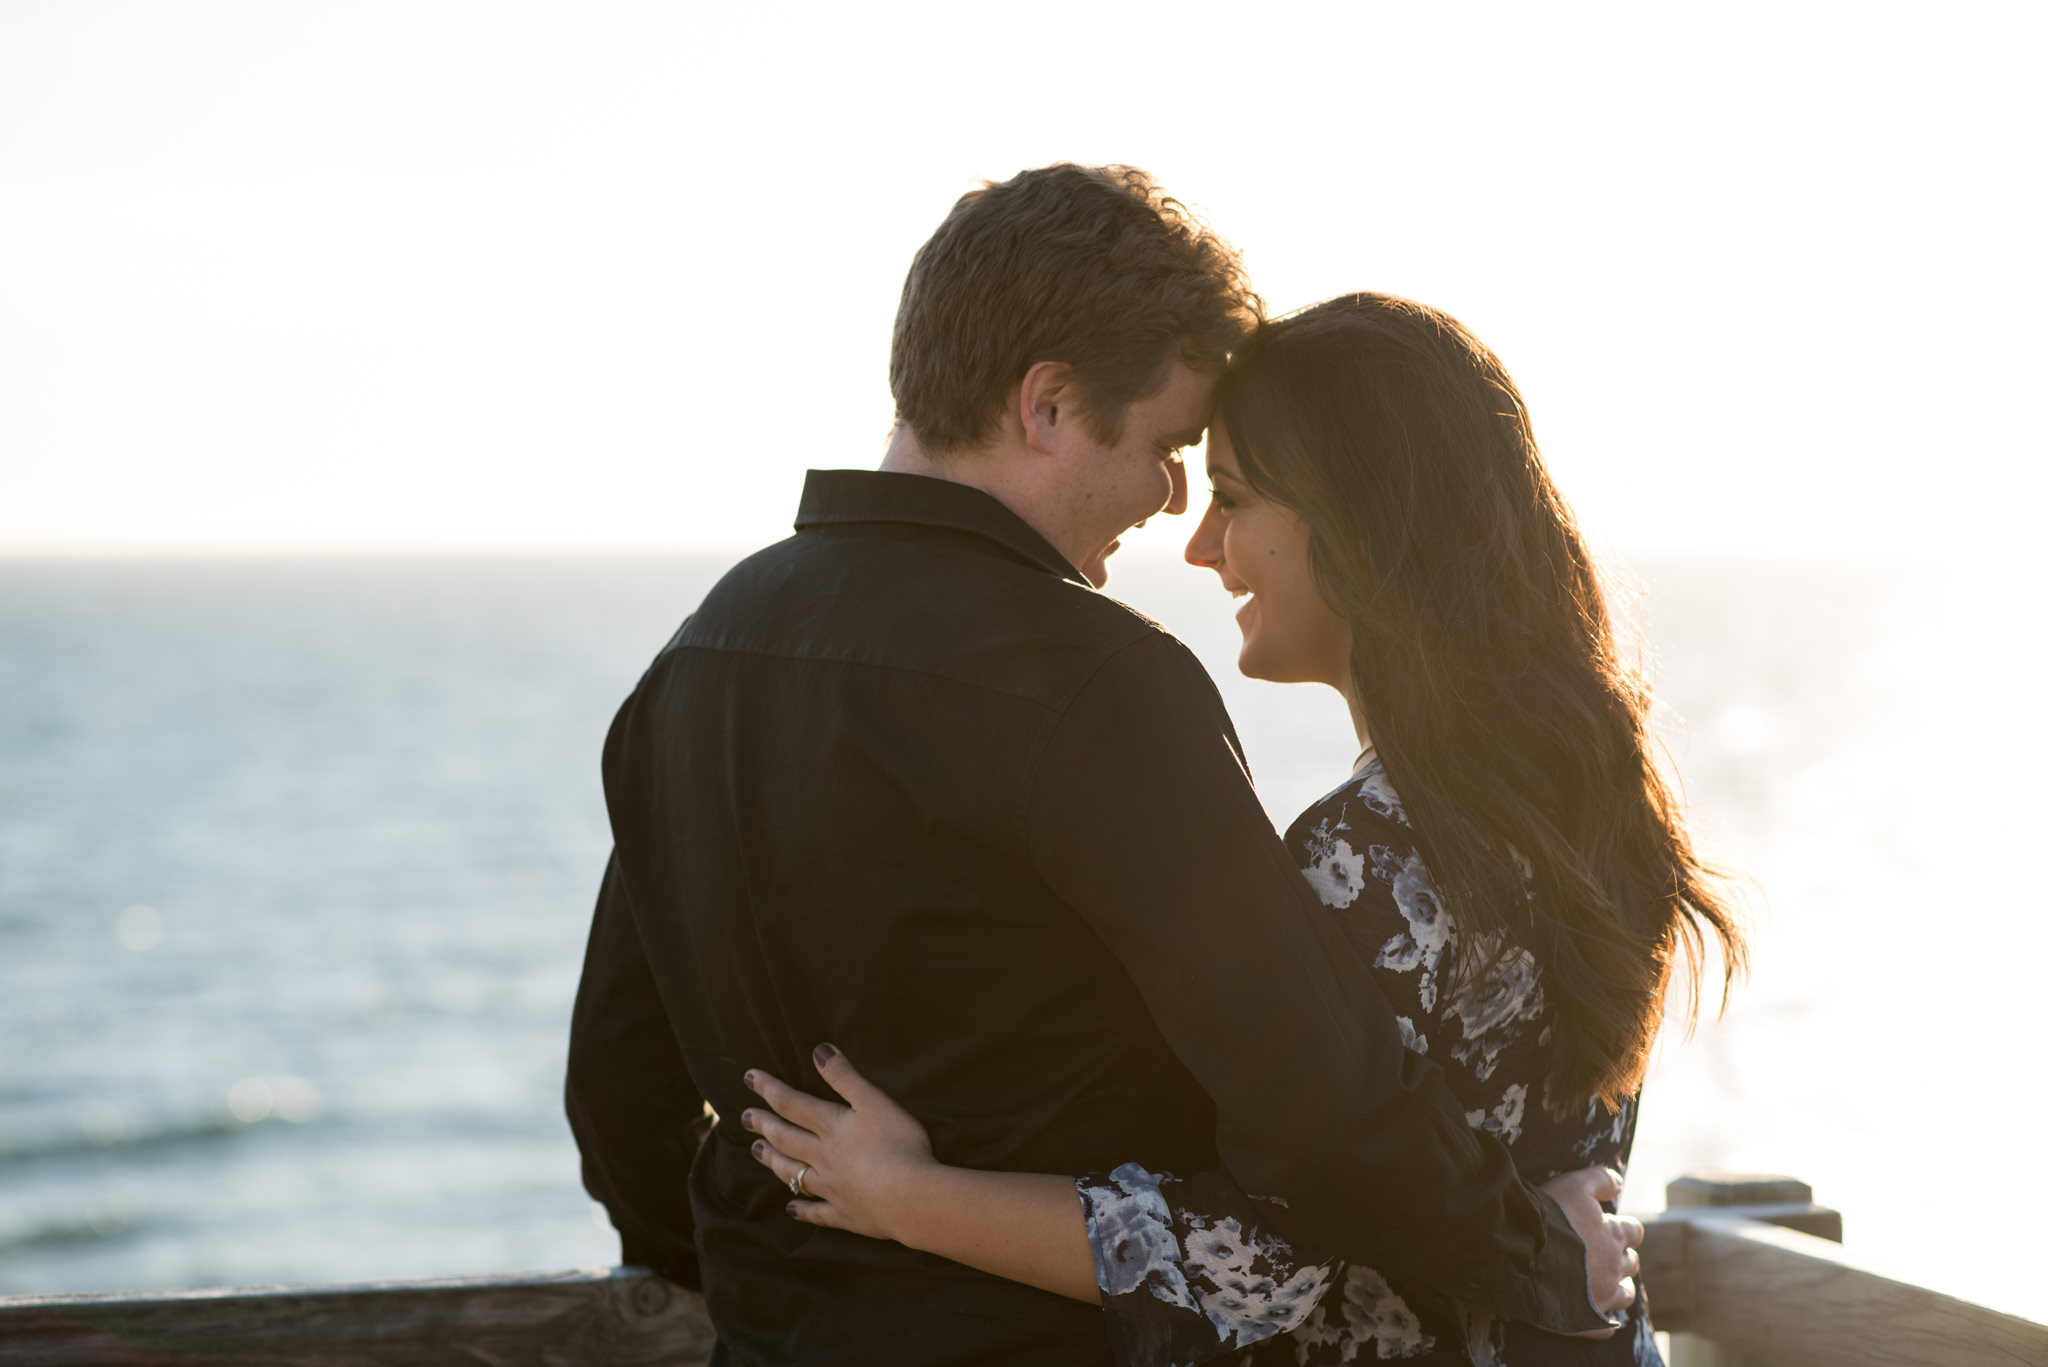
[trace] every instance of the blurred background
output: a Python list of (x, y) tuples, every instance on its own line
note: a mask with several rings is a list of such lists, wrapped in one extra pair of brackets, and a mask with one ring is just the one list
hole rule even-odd
[[(786, 534), (805, 467), (875, 464), (888, 431), (888, 329), (906, 263), (960, 192), (1055, 159), (1145, 165), (1236, 243), (1275, 312), (1354, 288), (1405, 293), (1455, 313), (1501, 355), (1528, 399), (1549, 460), (1645, 627), (1671, 746), (1705, 843), (1754, 882), (1756, 972), (1720, 1022), (1660, 1046), (1625, 1205), (1658, 1209), (1664, 1180), (1702, 1165), (1791, 1172), (1845, 1212), (1849, 1242), (1911, 1277), (2040, 1318), (2041, 978), (2039, 631), (2043, 276), (2041, 10), (2024, 5), (1518, 6), (700, 6), (612, 4), (9, 3), (0, 7), (0, 1293), (476, 1273), (613, 1261), (617, 1244), (583, 1193), (558, 1098), (568, 1013), (606, 836), (596, 760), (609, 715), (677, 622), (738, 553)], [(1189, 521), (1162, 517), (1125, 543), (1110, 587), (1182, 634), (1224, 685), (1269, 810), (1282, 823), (1349, 771), (1352, 741), (1335, 696), (1239, 680), (1227, 599), (1176, 558)]]

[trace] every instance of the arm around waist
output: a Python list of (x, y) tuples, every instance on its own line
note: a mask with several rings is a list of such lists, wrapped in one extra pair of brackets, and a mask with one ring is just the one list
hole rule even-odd
[(1217, 1104), (1219, 1153), (1243, 1189), (1284, 1200), (1299, 1229), (1346, 1258), (1405, 1268), (1446, 1293), (1493, 1313), (1567, 1331), (1604, 1327), (1587, 1294), (1584, 1248), (1555, 1204), (1523, 1184), (1499, 1142), (1473, 1133), (1435, 1065), (1404, 1050), (1398, 1026), (1367, 966), (1317, 904), (1255, 798), (1221, 699), (1186, 648), (1161, 632), (1113, 655), (1062, 712), (1031, 777), (1028, 839), (1040, 873), (1088, 922), (1129, 973), (1171, 1048)]

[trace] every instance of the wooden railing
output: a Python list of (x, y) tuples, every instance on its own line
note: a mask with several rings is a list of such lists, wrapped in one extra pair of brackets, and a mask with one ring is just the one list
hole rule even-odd
[(1812, 1203), (1810, 1187), (1792, 1178), (1704, 1174), (1678, 1179), (1667, 1186), (1667, 1211), (1646, 1223), (1642, 1270), (1656, 1328), (1672, 1332), (1672, 1367), (2036, 1367), (2048, 1367), (2048, 1326), (1891, 1276), (1843, 1248), (1841, 1213)]
[(110, 1294), (0, 1298), (0, 1362), (10, 1367), (293, 1367), (408, 1367), (429, 1364), (640, 1367), (702, 1367), (714, 1341), (700, 1296), (635, 1267), (512, 1276), (325, 1286), (182, 1291), (147, 1295)]
[[(636, 1268), (516, 1276), (330, 1286), (0, 1298), (0, 1361), (12, 1367), (240, 1367), (332, 1367), (459, 1363), (692, 1367), (707, 1361), (713, 1337), (699, 1297)], [(1887, 1276), (1842, 1249), (1840, 1213), (1812, 1204), (1810, 1189), (1793, 1179), (1703, 1175), (1678, 1179), (1667, 1188), (1668, 1211), (1645, 1220), (1644, 1271), (1658, 1328), (1673, 1331), (1673, 1367), (2015, 1367), (2048, 1364), (2048, 1326)]]

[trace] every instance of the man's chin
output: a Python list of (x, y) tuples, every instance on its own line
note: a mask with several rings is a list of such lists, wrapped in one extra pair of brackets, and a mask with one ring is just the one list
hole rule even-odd
[(1105, 588), (1110, 577), (1108, 562), (1120, 546), (1120, 541), (1113, 541), (1106, 548), (1076, 568), (1098, 589)]

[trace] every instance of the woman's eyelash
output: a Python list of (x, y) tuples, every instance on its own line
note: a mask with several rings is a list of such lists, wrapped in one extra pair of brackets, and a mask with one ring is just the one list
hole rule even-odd
[(1212, 486), (1209, 490), (1209, 495), (1213, 503), (1222, 508), (1228, 509), (1235, 506), (1234, 499)]

